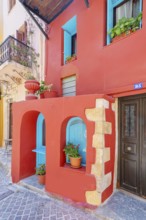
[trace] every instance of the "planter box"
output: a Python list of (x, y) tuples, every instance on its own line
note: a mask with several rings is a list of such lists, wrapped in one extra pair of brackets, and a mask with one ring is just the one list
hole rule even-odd
[(45, 92), (40, 94), (40, 97), (41, 99), (46, 98), (51, 98), (59, 96), (57, 95), (57, 91), (53, 90), (54, 91), (45, 91)]
[(112, 43), (115, 42), (116, 42), (124, 38), (125, 38), (135, 32), (130, 31), (127, 33), (122, 33), (121, 35), (117, 36), (112, 39)]

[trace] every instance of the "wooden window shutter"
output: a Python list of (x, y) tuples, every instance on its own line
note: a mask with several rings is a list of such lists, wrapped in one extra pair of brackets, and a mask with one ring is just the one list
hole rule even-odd
[(73, 76), (65, 78), (62, 80), (62, 90), (63, 96), (75, 96), (76, 94), (76, 76)]

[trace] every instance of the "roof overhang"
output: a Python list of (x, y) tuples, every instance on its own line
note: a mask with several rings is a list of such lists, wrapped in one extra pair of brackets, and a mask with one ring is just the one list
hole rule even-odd
[[(23, 5), (26, 8), (42, 19), (42, 20), (48, 24), (49, 24), (59, 15), (75, 0), (19, 0)], [(85, 0), (86, 3), (89, 1)]]

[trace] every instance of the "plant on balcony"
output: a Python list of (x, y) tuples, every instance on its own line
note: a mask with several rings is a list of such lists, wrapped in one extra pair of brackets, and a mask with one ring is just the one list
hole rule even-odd
[(71, 55), (73, 56), (67, 56), (65, 60), (65, 62), (66, 64), (72, 61), (76, 60), (77, 57), (76, 54)]
[(66, 157), (69, 157), (72, 169), (73, 168), (80, 168), (81, 166), (81, 162), (82, 158), (79, 153), (79, 145), (74, 145), (73, 143), (69, 143), (64, 147), (63, 151), (65, 152)]
[(40, 87), (36, 94), (40, 96), (40, 98), (49, 98), (56, 97), (57, 96), (57, 92), (54, 90), (53, 89), (53, 84), (49, 84), (48, 86), (45, 82), (46, 81), (41, 81), (40, 83)]
[(126, 18), (124, 17), (120, 19), (119, 20), (115, 26), (111, 29), (110, 29), (108, 33), (110, 36), (112, 40), (113, 38), (112, 42), (113, 41), (120, 39), (133, 32), (134, 32), (140, 28), (140, 23), (142, 19), (142, 12), (136, 17)]
[(25, 88), (26, 88), (28, 92), (26, 96), (26, 100), (38, 99), (37, 98), (36, 94), (35, 96), (36, 91), (38, 91), (40, 87), (40, 84), (35, 78), (32, 74), (30, 74), (27, 76), (27, 80), (25, 82)]
[[(11, 47), (12, 49), (13, 47), (12, 59), (22, 65), (28, 67), (32, 67), (33, 64), (35, 68), (40, 66), (37, 63), (37, 58), (39, 57), (39, 53), (36, 53), (35, 49), (34, 51), (34, 48), (28, 46), (20, 43), (16, 45), (15, 46), (12, 42)], [(29, 46), (29, 43), (28, 44)]]

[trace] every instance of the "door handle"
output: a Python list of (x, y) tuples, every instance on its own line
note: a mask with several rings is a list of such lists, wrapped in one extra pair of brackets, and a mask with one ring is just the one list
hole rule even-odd
[(131, 147), (127, 147), (127, 150), (130, 151), (133, 149)]

